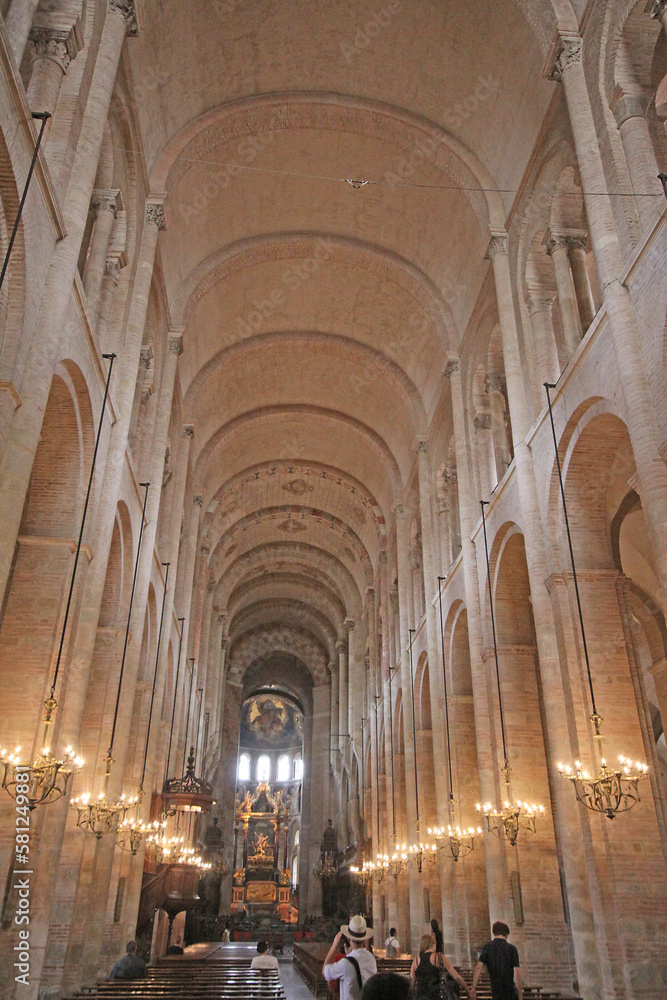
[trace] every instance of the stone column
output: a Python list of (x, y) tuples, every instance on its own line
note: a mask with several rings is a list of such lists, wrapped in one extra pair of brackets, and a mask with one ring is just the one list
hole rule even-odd
[(473, 422), (478, 462), (481, 494), (485, 497), (490, 496), (498, 481), (494, 449), (492, 425), (492, 415), (488, 412), (478, 412), (475, 416)]
[(117, 255), (106, 258), (96, 316), (90, 318), (96, 329), (98, 344), (101, 350), (107, 353), (117, 352), (118, 344), (112, 341), (107, 342), (107, 333), (114, 303), (114, 294), (119, 282), (124, 263)]
[[(645, 234), (664, 205), (664, 196), (658, 176), (659, 171), (646, 115), (651, 95), (643, 91), (639, 84), (630, 84), (630, 89), (636, 92), (620, 93), (612, 102), (611, 108), (621, 139), (639, 215)], [(616, 60), (622, 62), (622, 69), (631, 79), (635, 74), (624, 40), (620, 39)]]
[(586, 256), (586, 248), (588, 240), (588, 233), (569, 233), (567, 238), (571, 268), (577, 301), (583, 332), (587, 331), (593, 320), (596, 312), (588, 272)]
[(3, 595), (12, 561), (16, 539), (55, 365), (60, 354), (60, 345), (66, 326), (66, 315), (71, 303), (72, 285), (74, 280), (96, 174), (101, 146), (122, 46), (127, 33), (137, 33), (133, 0), (108, 0), (109, 10), (103, 29), (63, 208), (67, 236), (58, 243), (54, 251), (43, 291), (40, 309), (32, 336), (21, 388), (22, 404), (15, 413), (0, 469), (0, 591)]
[(35, 27), (30, 32), (28, 44), (30, 56), (32, 60), (32, 71), (27, 93), (28, 104), (31, 110), (37, 112), (48, 112), (52, 117), (55, 113), (63, 80), (72, 59), (77, 55), (78, 47), (75, 31), (43, 27)]
[(542, 293), (538, 290), (529, 290), (529, 296), (526, 303), (530, 317), (535, 348), (538, 381), (541, 386), (545, 380), (555, 384), (560, 374), (560, 368), (552, 322), (552, 308), (554, 300), (554, 295)]
[(4, 21), (9, 44), (14, 56), (17, 67), (20, 67), (35, 15), (41, 0), (13, 0)]
[[(570, 904), (571, 928), (582, 994), (597, 996), (600, 992), (601, 974), (597, 959), (590, 959), (598, 954), (594, 941), (596, 933), (588, 879), (581, 876), (584, 871), (588, 877), (581, 839), (572, 838), (572, 832), (580, 821), (576, 801), (569, 790), (563, 788), (555, 770), (555, 761), (568, 757), (570, 745), (566, 705), (569, 701), (565, 694), (557, 644), (553, 610), (545, 582), (547, 578), (546, 562), (532, 454), (525, 441), (529, 426), (529, 419), (521, 373), (521, 362), (515, 318), (506, 233), (496, 233), (491, 236), (487, 254), (493, 265), (513, 430), (515, 434), (515, 459), (527, 564), (543, 694), (543, 703), (551, 757), (549, 764), (550, 789), (562, 852)], [(552, 938), (552, 959), (564, 964), (568, 959), (559, 944), (564, 938), (560, 923)], [(543, 835), (550, 839), (548, 828)], [(531, 877), (527, 870), (523, 878)]]
[(107, 258), (113, 225), (117, 213), (121, 206), (119, 190), (105, 190), (99, 189), (94, 191), (91, 204), (95, 217), (91, 235), (88, 259), (84, 273), (83, 283), (87, 299), (88, 312), (91, 322), (95, 322), (103, 280), (106, 270)]
[[(488, 679), (482, 657), (484, 646), (478, 577), (482, 574), (477, 564), (477, 552), (472, 538), (474, 527), (478, 520), (476, 499), (472, 495), (464, 425), (465, 413), (459, 360), (452, 355), (444, 371), (444, 377), (449, 380), (457, 461), (459, 501), (462, 530), (462, 555), (465, 593), (467, 610), (471, 668), (474, 697), (473, 701), (480, 792), (482, 801), (493, 801), (497, 792), (494, 774), (497, 764), (492, 748), (493, 740), (488, 693)], [(498, 840), (488, 833), (484, 837), (484, 844), (489, 910), (491, 914), (502, 912), (507, 875), (505, 858)], [(477, 816), (467, 815), (463, 825), (473, 824)], [(457, 789), (455, 795), (459, 796), (463, 805), (463, 789)], [(460, 921), (464, 915), (457, 913), (457, 917)]]
[(617, 235), (609, 197), (602, 193), (608, 190), (581, 58), (582, 42), (581, 37), (569, 35), (559, 39), (551, 75), (553, 79), (562, 80), (583, 188), (591, 239), (611, 331), (616, 363), (625, 404), (624, 416), (630, 436), (640, 484), (639, 490), (663, 590), (667, 594), (667, 469), (659, 451), (662, 435), (659, 427), (633, 304), (628, 289), (623, 283), (625, 263)]
[(563, 330), (568, 359), (574, 354), (582, 338), (583, 333), (568, 253), (569, 249), (567, 237), (548, 230), (546, 240), (546, 252), (552, 258), (553, 263)]
[(336, 642), (336, 650), (339, 656), (338, 671), (338, 703), (339, 707), (338, 720), (339, 746), (341, 753), (345, 758), (347, 745), (347, 741), (342, 734), (348, 733), (348, 669), (347, 656), (348, 642), (339, 638)]
[(491, 371), (487, 373), (484, 383), (485, 391), (489, 398), (489, 405), (492, 415), (492, 424), (498, 429), (494, 431), (494, 445), (498, 483), (502, 479), (511, 461), (512, 447), (508, 426), (506, 412), (506, 400), (507, 388), (506, 379), (503, 374)]

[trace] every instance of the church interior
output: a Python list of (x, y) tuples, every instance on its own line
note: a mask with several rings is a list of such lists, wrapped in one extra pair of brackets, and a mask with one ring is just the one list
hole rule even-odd
[(667, 0), (0, 0), (0, 994), (7, 1000), (56, 1000), (94, 989), (133, 941), (157, 977), (168, 949), (268, 943), (282, 963), (299, 965), (308, 992), (337, 929), (358, 913), (373, 927), (375, 954), (395, 927), (407, 967), (430, 920), (441, 925), (445, 953), (458, 969), (472, 970), (496, 920), (508, 922), (527, 988), (582, 1000), (661, 1000), (667, 990), (667, 277)]

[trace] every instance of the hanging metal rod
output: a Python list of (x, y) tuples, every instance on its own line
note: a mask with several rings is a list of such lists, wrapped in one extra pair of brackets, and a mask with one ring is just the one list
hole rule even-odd
[(571, 564), (579, 619), (582, 638), (583, 649), (593, 712), (593, 719), (597, 735), (599, 735), (599, 724), (602, 720), (597, 711), (591, 670), (582, 609), (576, 569), (562, 473), (550, 395), (550, 389), (556, 388), (555, 384), (544, 382), (544, 386), (546, 391), (559, 483)]
[[(410, 637), (409, 644), (409, 653), (411, 688), (411, 706), (413, 737), (413, 754), (415, 786), (416, 816), (417, 833), (419, 836), (419, 823), (420, 819), (419, 804), (418, 781), (417, 756), (416, 735), (416, 720), (415, 707), (412, 646), (414, 640)], [(416, 633), (416, 629), (408, 629), (409, 636), (414, 636)]]
[(178, 683), (180, 671), (181, 655), (185, 618), (179, 618), (178, 620), (181, 624), (181, 628), (179, 638), (179, 642), (177, 664), (176, 674), (174, 682), (174, 693), (170, 734), (166, 764), (164, 782), (168, 781), (170, 757), (172, 747), (173, 733), (178, 692)]
[(167, 590), (170, 563), (168, 562), (161, 565), (166, 568), (160, 622), (157, 643), (153, 681), (145, 748), (139, 794), (143, 793), (144, 782), (146, 770), (152, 721), (152, 717), (159, 660)]
[(442, 589), (441, 585), (447, 578), (438, 576), (438, 590), (442, 661), (444, 688), (445, 719), (446, 725), (449, 781), (449, 792), (450, 820), (453, 820), (453, 805), (454, 801), (451, 747), (449, 717), (448, 694), (447, 673), (445, 653), (444, 626), (442, 603)]
[(490, 605), (496, 676), (498, 693), (502, 740), (504, 760), (504, 767), (509, 781), (509, 762), (507, 752), (504, 720), (498, 658), (494, 608), (492, 588), (490, 572), (490, 567), (485, 517), (485, 506), (488, 506), (489, 502), (480, 500), (482, 514), (483, 532), (487, 573), (487, 577)]
[(28, 192), (37, 160), (39, 151), (47, 123), (51, 117), (51, 113), (45, 112), (39, 113), (33, 112), (31, 117), (42, 122), (37, 139), (17, 213), (0, 274), (0, 289), (1, 291), (8, 268), (11, 255), (21, 219)]

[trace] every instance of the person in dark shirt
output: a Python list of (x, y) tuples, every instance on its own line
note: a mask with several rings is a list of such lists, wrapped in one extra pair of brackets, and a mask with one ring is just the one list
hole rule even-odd
[(147, 977), (147, 966), (145, 961), (136, 955), (137, 946), (136, 941), (130, 941), (126, 947), (126, 955), (113, 965), (109, 980), (124, 979), (134, 979)]
[(523, 1000), (522, 979), (518, 951), (515, 946), (508, 943), (507, 938), (510, 932), (508, 925), (501, 921), (496, 921), (492, 926), (493, 939), (484, 946), (474, 971), (471, 995), (471, 1000), (476, 1000), (476, 988), (485, 965), (489, 973), (493, 1000)]

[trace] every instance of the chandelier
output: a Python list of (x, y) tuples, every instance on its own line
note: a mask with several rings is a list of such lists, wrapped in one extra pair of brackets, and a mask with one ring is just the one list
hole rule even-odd
[(483, 833), (481, 827), (470, 827), (463, 829), (449, 825), (447, 828), (443, 827), (429, 828), (429, 835), (433, 836), (436, 841), (442, 841), (442, 846), (447, 846), (450, 856), (455, 863), (464, 858), (474, 850), (475, 838)]
[(511, 772), (506, 742), (502, 695), (500, 681), (496, 631), (485, 516), (485, 508), (489, 501), (480, 501), (482, 516), (483, 531), (494, 653), (504, 764), (502, 771), (504, 776), (505, 798), (500, 808), (494, 808), (493, 803), (477, 804), (476, 808), (485, 818), (488, 831), (501, 839), (506, 839), (514, 847), (522, 830), (528, 835), (536, 833), (536, 818), (545, 812), (543, 805), (518, 802), (513, 801), (511, 782)]
[(339, 868), (338, 862), (333, 852), (322, 852), (319, 862), (313, 865), (312, 872), (317, 879), (331, 878), (337, 875)]
[(575, 762), (574, 769), (568, 765), (558, 764), (558, 769), (563, 777), (572, 781), (577, 799), (589, 809), (604, 814), (611, 820), (619, 813), (626, 812), (640, 800), (638, 782), (648, 776), (648, 765), (639, 762), (635, 763), (621, 755), (619, 759), (621, 766), (617, 768), (609, 767), (604, 757), (601, 758), (600, 769), (595, 776), (583, 770), (580, 760)]
[(639, 782), (648, 777), (648, 766), (641, 762), (634, 763), (624, 755), (619, 755), (620, 768), (609, 767), (602, 749), (601, 727), (603, 720), (597, 710), (581, 603), (559, 453), (550, 394), (555, 384), (544, 382), (546, 392), (566, 531), (568, 542), (579, 621), (592, 710), (590, 721), (593, 726), (593, 741), (599, 755), (600, 763), (596, 773), (590, 773), (582, 768), (582, 761), (576, 761), (574, 766), (557, 764), (558, 771), (567, 780), (572, 782), (577, 800), (589, 809), (613, 819), (619, 813), (626, 812), (640, 801)]
[(222, 851), (218, 851), (211, 862), (213, 872), (223, 877), (227, 876), (230, 873), (231, 869), (229, 865), (224, 859), (224, 855)]
[[(30, 811), (39, 805), (50, 804), (66, 794), (71, 777), (80, 770), (84, 763), (83, 759), (76, 755), (71, 747), (66, 748), (64, 756), (58, 759), (51, 755), (49, 747), (45, 747), (36, 756), (31, 763), (21, 763), (20, 747), (16, 747), (12, 754), (5, 749), (0, 750), (0, 763), (3, 767), (3, 776), (2, 785), (16, 802), (18, 806), (27, 806)], [(45, 721), (45, 729), (50, 721), (48, 717)]]
[(357, 883), (363, 886), (367, 885), (373, 881), (373, 872), (368, 862), (363, 862), (362, 867), (355, 866), (351, 866), (350, 869)]
[[(55, 694), (64, 646), (76, 575), (92, 487), (97, 455), (103, 424), (113, 366), (116, 354), (102, 354), (102, 358), (110, 361), (92, 460), (90, 473), (65, 611), (61, 631), (60, 641), (49, 696), (44, 703), (45, 710), (42, 749), (32, 761), (21, 763), (19, 746), (11, 754), (4, 750), (0, 751), (0, 763), (3, 767), (2, 785), (19, 806), (26, 806), (31, 810), (38, 806), (51, 804), (67, 794), (71, 777), (80, 771), (84, 762), (71, 747), (67, 748), (63, 757), (59, 758), (52, 755), (49, 748), (49, 731), (57, 705)], [(42, 131), (47, 121), (43, 118)]]
[(148, 824), (141, 822), (137, 819), (130, 819), (126, 817), (119, 823), (116, 835), (116, 843), (123, 850), (135, 856), (143, 844), (145, 839), (166, 827), (166, 821), (156, 820)]
[[(519, 801), (512, 803), (510, 793), (500, 809), (495, 809), (491, 803), (477, 804), (476, 808), (486, 819), (488, 831), (501, 838), (505, 837), (512, 846), (516, 845), (521, 829), (528, 835), (536, 833), (536, 817), (545, 813), (544, 806)], [(508, 777), (505, 783), (509, 794), (511, 786)], [(503, 770), (509, 773), (509, 768)]]

